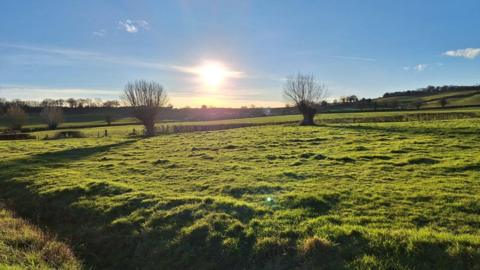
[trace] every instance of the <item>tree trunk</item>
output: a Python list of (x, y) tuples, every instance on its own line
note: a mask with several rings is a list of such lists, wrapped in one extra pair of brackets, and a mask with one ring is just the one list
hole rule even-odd
[(149, 124), (145, 124), (146, 131), (145, 135), (148, 136), (155, 136), (155, 124), (153, 123), (147, 123)]
[(309, 112), (305, 113), (303, 113), (303, 119), (300, 125), (304, 126), (311, 125), (315, 125), (314, 119), (315, 113)]
[(303, 116), (303, 119), (301, 123), (300, 121), (300, 125), (305, 126), (311, 125), (315, 125), (314, 118), (314, 117), (316, 113), (317, 112), (315, 108), (308, 106), (302, 107), (304, 108), (299, 107), (299, 109), (301, 112)]

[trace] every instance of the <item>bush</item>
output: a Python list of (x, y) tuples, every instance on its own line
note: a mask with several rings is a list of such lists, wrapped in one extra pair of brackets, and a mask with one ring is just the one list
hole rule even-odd
[(63, 123), (63, 113), (61, 108), (59, 107), (46, 107), (41, 111), (40, 116), (44, 121), (47, 125), (49, 129), (53, 130), (57, 128), (59, 124)]
[(114, 119), (113, 115), (109, 114), (107, 114), (103, 117), (105, 118), (105, 122), (106, 122), (108, 126), (110, 126), (114, 120)]
[(52, 138), (52, 139), (56, 139), (73, 138), (84, 138), (85, 136), (82, 132), (78, 131), (60, 131), (62, 132), (57, 132)]
[(36, 137), (31, 135), (27, 133), (13, 133), (11, 134), (0, 134), (0, 140), (21, 140), (32, 139), (36, 139)]
[(7, 109), (5, 116), (7, 122), (10, 129), (16, 131), (16, 130), (20, 131), (23, 125), (27, 122), (28, 118), (28, 116), (22, 108), (18, 106), (12, 106)]

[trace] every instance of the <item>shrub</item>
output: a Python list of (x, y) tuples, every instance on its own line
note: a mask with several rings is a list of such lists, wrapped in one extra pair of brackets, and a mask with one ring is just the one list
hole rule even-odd
[(0, 140), (21, 140), (32, 139), (36, 139), (36, 137), (31, 135), (27, 133), (15, 133), (13, 134), (0, 134)]
[(60, 131), (62, 132), (58, 132), (51, 138), (55, 139), (72, 138), (84, 138), (85, 136), (82, 132), (78, 131)]
[(57, 128), (59, 124), (63, 123), (63, 113), (61, 108), (59, 107), (46, 107), (41, 111), (40, 116), (47, 125), (49, 129), (53, 130)]
[(105, 118), (105, 122), (106, 122), (108, 126), (110, 126), (114, 120), (113, 115), (109, 114), (107, 114), (103, 117)]
[(5, 116), (7, 122), (10, 129), (15, 131), (16, 130), (20, 131), (23, 125), (27, 122), (28, 118), (28, 116), (22, 108), (18, 106), (12, 106), (7, 109)]

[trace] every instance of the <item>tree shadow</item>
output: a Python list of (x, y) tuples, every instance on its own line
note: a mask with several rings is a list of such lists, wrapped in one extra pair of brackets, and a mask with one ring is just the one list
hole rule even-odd
[[(209, 198), (162, 198), (107, 181), (88, 181), (65, 183), (56, 187), (50, 182), (39, 183), (34, 179), (42, 173), (42, 181), (48, 181), (48, 175), (43, 173), (68, 168), (68, 164), (96, 155), (124, 147), (136, 141), (131, 140), (113, 144), (43, 153), (13, 160), (0, 161), (0, 200), (5, 201), (10, 208), (24, 218), (31, 221), (48, 232), (52, 232), (62, 240), (70, 244), (76, 255), (82, 260), (86, 269), (166, 269), (175, 266), (192, 269), (191, 263), (201, 266), (209, 265), (212, 269), (227, 265), (231, 266), (245, 264), (245, 259), (251, 252), (255, 239), (248, 236), (242, 224), (256, 215), (256, 210), (244, 205)], [(241, 248), (225, 248), (223, 241), (224, 237), (241, 239)], [(190, 228), (187, 233), (180, 233), (183, 228)], [(221, 233), (222, 237), (210, 237)], [(99, 201), (103, 201), (98, 206), (94, 203)]]
[[(40, 192), (41, 186), (35, 182), (35, 175), (47, 170), (54, 172), (70, 163), (84, 159), (91, 156), (127, 146), (139, 140), (135, 139), (112, 144), (91, 147), (70, 149), (60, 151), (43, 153), (19, 159), (0, 161), (0, 200), (4, 201), (16, 213), (48, 231), (53, 232), (63, 240), (72, 244), (73, 251), (82, 258), (87, 269), (101, 266), (100, 262), (104, 260), (106, 256), (111, 256), (112, 242), (107, 236), (115, 235), (118, 245), (123, 249), (129, 246), (125, 242), (131, 240), (135, 230), (134, 226), (110, 226), (115, 219), (127, 215), (141, 208), (147, 207), (152, 203), (149, 196), (144, 194), (136, 194), (128, 197), (107, 210), (83, 206), (78, 203), (88, 198), (121, 196), (133, 191), (126, 187), (107, 182), (93, 181), (60, 188), (46, 192)], [(104, 250), (104, 254), (98, 254), (99, 250)], [(93, 254), (92, 249), (98, 252)], [(29, 180), (23, 180), (26, 176)], [(135, 251), (130, 251), (131, 255)]]
[(479, 134), (480, 130), (473, 128), (451, 128), (443, 126), (444, 127), (423, 127), (419, 126), (415, 127), (412, 126), (404, 127), (386, 126), (358, 125), (328, 125), (329, 128), (338, 129), (344, 129), (356, 131), (361, 132), (377, 132), (395, 134), (422, 135), (438, 136), (449, 135), (475, 135)]

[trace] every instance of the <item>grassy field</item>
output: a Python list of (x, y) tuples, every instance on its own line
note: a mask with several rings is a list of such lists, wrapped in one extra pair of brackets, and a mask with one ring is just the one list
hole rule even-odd
[[(362, 122), (383, 121), (397, 121), (410, 120), (408, 116), (423, 115), (451, 114), (455, 118), (464, 118), (460, 115), (464, 114), (468, 115), (470, 114), (476, 117), (480, 117), (480, 109), (476, 108), (467, 108), (463, 109), (428, 110), (428, 111), (417, 110), (407, 111), (375, 112), (335, 113), (330, 113), (318, 114), (315, 119), (319, 123), (351, 122), (354, 121)], [(271, 124), (291, 122), (290, 123), (300, 122), (301, 115), (281, 115), (283, 116), (259, 117), (208, 121), (162, 122), (158, 123), (156, 127), (163, 126), (201, 125), (243, 124)], [(87, 136), (103, 136), (105, 130), (107, 130), (109, 135), (127, 137), (134, 129), (138, 133), (142, 132), (144, 126), (138, 125), (130, 125), (111, 126), (103, 126), (87, 128), (82, 128), (81, 131)], [(31, 133), (39, 138), (43, 138), (46, 136), (52, 137), (57, 131), (43, 131)], [(71, 123), (73, 129), (80, 123)], [(394, 119), (400, 116), (406, 119)]]
[(62, 243), (55, 241), (55, 239), (49, 236), (31, 224), (15, 216), (2, 205), (0, 205), (0, 269), (72, 269), (81, 269), (81, 265), (75, 257), (69, 247)]
[[(342, 112), (322, 113), (317, 115), (317, 121), (351, 118), (365, 118), (381, 116), (382, 117), (388, 117), (406, 115), (419, 114), (423, 113), (428, 114), (444, 113), (448, 112), (455, 113), (468, 113), (473, 112), (480, 115), (480, 108), (451, 108), (449, 109), (440, 109), (418, 110), (381, 112)], [(176, 121), (161, 119), (158, 125), (195, 125), (199, 124), (206, 125), (229, 124), (234, 123), (266, 123), (296, 121), (300, 121), (301, 115), (281, 115), (283, 116), (261, 117), (205, 121)], [(59, 125), (58, 129), (73, 129), (80, 128), (84, 129), (91, 128), (99, 128), (103, 131), (106, 128), (110, 128), (105, 120), (105, 113), (79, 113), (75, 114), (69, 113), (64, 115), (64, 122)], [(38, 114), (30, 114), (27, 123), (22, 127), (26, 131), (45, 130), (47, 126)], [(449, 105), (468, 105), (480, 105), (480, 94), (472, 96), (453, 98), (452, 95)], [(122, 126), (128, 125), (134, 126), (138, 121), (132, 117), (124, 117), (117, 116), (112, 123), (112, 126), (121, 126), (113, 130), (124, 129)], [(382, 102), (390, 102), (394, 99), (405, 103), (412, 102), (422, 97), (391, 97), (393, 98), (378, 99)], [(8, 128), (8, 123), (4, 115), (0, 115), (0, 132)], [(439, 107), (436, 100), (429, 103), (425, 103), (421, 108), (434, 108)], [(435, 100), (441, 95), (435, 95), (437, 96), (423, 97), (423, 99), (433, 98)]]
[(446, 107), (457, 106), (467, 106), (480, 105), (480, 88), (479, 90), (463, 91), (453, 91), (430, 95), (420, 96), (397, 96), (393, 97), (381, 98), (376, 99), (380, 104), (385, 103), (389, 103), (396, 102), (400, 105), (402, 105), (415, 108), (416, 107), (415, 103), (422, 102), (421, 108), (437, 108), (441, 107), (440, 100), (444, 98), (447, 102)]
[[(107, 126), (104, 114), (92, 113), (81, 113), (77, 114), (64, 114), (64, 123), (60, 124), (58, 128), (73, 128), (91, 126)], [(27, 123), (24, 126), (24, 128), (29, 129), (39, 129), (46, 128), (46, 124), (44, 122), (41, 118), (39, 114), (29, 114)], [(130, 124), (138, 122), (134, 118), (125, 117), (114, 119), (113, 124), (116, 125)], [(4, 115), (0, 115), (0, 130), (6, 129), (8, 127), (8, 123)]]
[[(60, 239), (68, 240), (86, 268), (111, 269), (413, 269), (480, 269), (480, 139), (480, 118), (452, 120), (378, 123), (328, 123), (313, 127), (300, 127), (290, 124), (243, 128), (220, 131), (165, 135), (151, 138), (127, 138), (124, 133), (136, 126), (111, 127), (110, 137), (57, 140), (41, 140), (0, 142), (0, 199), (10, 202), (17, 212), (56, 233)], [(234, 120), (235, 121), (264, 121), (297, 120), (298, 116)], [(363, 114), (329, 114), (318, 117), (359, 117)], [(363, 117), (386, 116), (386, 113), (366, 113)], [(84, 133), (95, 135), (95, 129), (85, 129)]]

